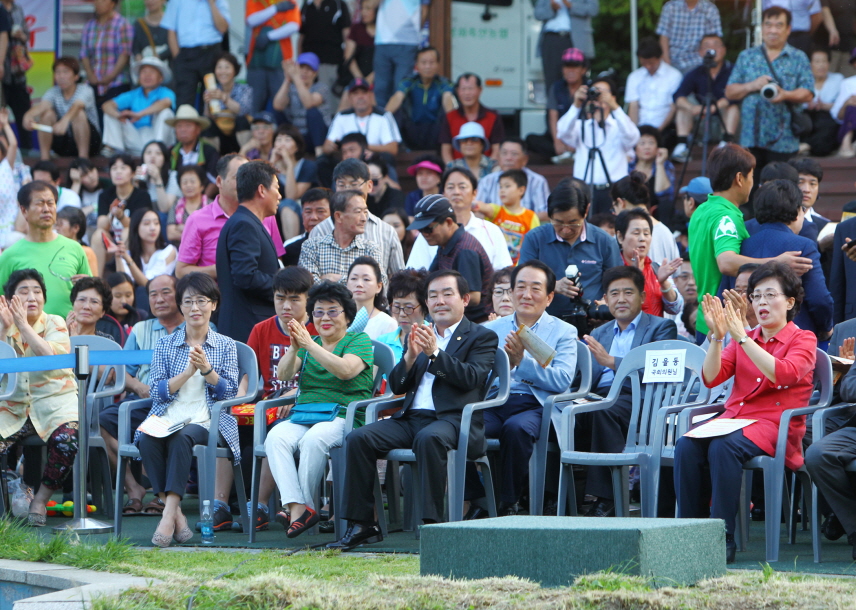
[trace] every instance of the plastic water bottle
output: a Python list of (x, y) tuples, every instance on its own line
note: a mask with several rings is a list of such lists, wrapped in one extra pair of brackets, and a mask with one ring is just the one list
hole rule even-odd
[(210, 500), (204, 500), (201, 517), (201, 531), (203, 544), (213, 544), (215, 536), (214, 535), (212, 511), (211, 512)]

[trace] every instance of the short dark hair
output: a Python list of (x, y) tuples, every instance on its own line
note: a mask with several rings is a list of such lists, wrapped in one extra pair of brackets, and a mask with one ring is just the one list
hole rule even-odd
[(394, 273), (389, 279), (389, 283), (387, 291), (388, 299), (391, 301), (396, 298), (403, 298), (411, 294), (414, 295), (422, 311), (423, 316), (427, 314), (426, 291), (426, 286), (425, 282), (428, 272), (424, 269), (417, 270), (408, 268)]
[(518, 188), (521, 187), (528, 188), (528, 176), (523, 170), (517, 169), (510, 169), (501, 173), (498, 180), (508, 179), (512, 180)]
[(584, 220), (587, 212), (588, 204), (581, 190), (577, 187), (572, 178), (565, 178), (554, 188), (548, 197), (548, 216), (552, 218), (555, 213), (569, 211), (575, 208)]
[(13, 271), (10, 275), (3, 287), (3, 292), (7, 299), (11, 298), (14, 294), (18, 284), (25, 280), (35, 280), (40, 286), (46, 303), (48, 297), (43, 276), (39, 271), (33, 268), (27, 268)]
[(737, 273), (734, 277), (737, 277), (744, 273), (748, 272), (751, 273), (753, 272), (762, 265), (759, 263), (745, 263), (739, 267)]
[(57, 67), (61, 65), (69, 69), (77, 76), (79, 75), (81, 70), (79, 62), (77, 59), (71, 56), (62, 56), (56, 59), (55, 59), (52, 65), (52, 71), (55, 72)]
[(254, 160), (241, 165), (236, 176), (236, 187), (239, 203), (243, 203), (254, 199), (256, 193), (259, 185), (261, 185), (268, 189), (274, 188), (274, 183), (279, 189), (279, 186), (276, 168), (267, 161), (259, 160)]
[[(170, 279), (172, 283), (173, 289), (175, 289), (177, 284), (178, 278), (171, 274), (160, 274), (148, 280), (145, 286), (146, 293), (148, 294), (151, 286), (152, 282), (161, 277), (166, 277)], [(109, 282), (109, 275), (108, 280)]]
[(621, 265), (609, 269), (603, 273), (602, 283), (604, 294), (608, 293), (610, 285), (617, 280), (626, 279), (631, 279), (640, 293), (644, 292), (645, 281), (644, 276), (641, 270), (634, 266)]
[(629, 175), (625, 176), (616, 182), (612, 187), (610, 193), (613, 200), (620, 198), (625, 200), (634, 205), (643, 205), (647, 207), (651, 204), (650, 192), (647, 185), (647, 177), (642, 172), (633, 170)]
[(218, 55), (214, 63), (214, 66), (222, 60), (224, 60), (231, 64), (235, 72), (236, 77), (241, 70), (241, 65), (237, 59), (232, 53), (228, 52), (223, 52)]
[(333, 193), (330, 189), (322, 187), (315, 187), (307, 190), (301, 198), (301, 205), (303, 205), (323, 200), (328, 201), (328, 206)]
[(439, 50), (432, 46), (427, 46), (417, 50), (416, 56), (417, 60), (420, 55), (427, 52), (431, 52), (435, 53), (436, 58), (439, 63), (440, 59), (440, 55)]
[(363, 149), (361, 150), (366, 150), (368, 146), (367, 138), (364, 134), (357, 132), (351, 132), (343, 136), (339, 142), (339, 148), (346, 144), (352, 143), (356, 143)]
[(831, 51), (828, 47), (818, 46), (813, 46), (810, 50), (808, 56), (810, 60), (815, 53), (822, 53), (826, 55), (828, 61), (831, 59)]
[(822, 182), (824, 173), (822, 167), (816, 159), (808, 157), (802, 157), (789, 160), (788, 163), (797, 170), (798, 175), (810, 175), (816, 178), (818, 182)]
[(212, 277), (204, 273), (198, 272), (191, 272), (178, 280), (175, 293), (177, 305), (180, 307), (185, 294), (189, 291), (209, 299), (215, 303), (219, 303), (220, 299), (220, 292), (216, 282)]
[(663, 53), (662, 47), (660, 43), (656, 38), (650, 37), (646, 37), (639, 41), (637, 49), (637, 57), (644, 59), (658, 58), (662, 57)]
[(497, 284), (505, 282), (511, 283), (512, 272), (516, 267), (512, 265), (501, 269), (494, 272), (492, 280), (492, 289), (496, 287)]
[(104, 315), (110, 312), (113, 298), (111, 288), (99, 277), (92, 277), (86, 276), (78, 280), (73, 284), (70, 295), (70, 302), (73, 304), (80, 292), (90, 289), (94, 289), (101, 297)]
[(603, 83), (607, 85), (610, 89), (610, 94), (616, 95), (618, 86), (614, 78), (610, 75), (606, 75), (600, 76), (600, 75), (593, 79), (593, 86), (595, 86), (599, 83)]
[(786, 162), (780, 161), (773, 161), (764, 166), (760, 173), (759, 180), (760, 185), (773, 180), (783, 179), (798, 184), (799, 176), (798, 172), (793, 166)]
[(247, 158), (236, 153), (232, 153), (221, 156), (218, 161), (215, 169), (217, 176), (225, 180), (228, 176), (230, 164), (236, 159), (245, 160)]
[(82, 240), (86, 233), (87, 228), (86, 217), (80, 208), (68, 205), (60, 209), (57, 213), (57, 219), (65, 219), (72, 228), (77, 226), (76, 238), (79, 243)]
[(802, 204), (802, 194), (797, 186), (792, 181), (783, 179), (775, 179), (763, 184), (756, 193), (753, 201), (756, 219), (761, 224), (777, 222), (788, 224), (794, 222), (798, 217)]
[(333, 183), (342, 178), (346, 178), (359, 179), (365, 181), (370, 180), (370, 175), (367, 164), (363, 161), (359, 159), (345, 159), (336, 165), (333, 172), (332, 179)]
[(468, 282), (465, 277), (458, 272), (453, 270), (438, 270), (429, 274), (425, 281), (425, 287), (426, 295), (431, 283), (436, 280), (445, 277), (450, 277), (455, 278), (459, 295), (462, 297), (470, 292), (470, 288)]
[(347, 190), (334, 192), (330, 200), (330, 211), (333, 222), (335, 223), (334, 213), (338, 212), (345, 213), (348, 205), (352, 198), (357, 197), (365, 200), (364, 194), (360, 191), (353, 189), (349, 189)]
[(191, 173), (195, 173), (199, 179), (203, 190), (208, 184), (207, 174), (203, 166), (192, 164), (190, 165), (182, 165), (177, 171), (177, 181), (179, 185), (184, 174)]
[(787, 321), (791, 322), (798, 313), (805, 296), (802, 281), (788, 265), (775, 261), (769, 261), (760, 265), (752, 274), (749, 279), (747, 293), (751, 295), (759, 283), (771, 278), (777, 279), (785, 296), (796, 300), (794, 307), (787, 312)]
[(124, 272), (114, 272), (107, 275), (105, 279), (108, 286), (112, 288), (120, 285), (124, 283), (130, 283), (133, 287), (134, 282), (130, 275)]
[(691, 324), (691, 315), (698, 310), (699, 306), (698, 299), (695, 300), (687, 301), (681, 313), (681, 320), (685, 328), (690, 332), (695, 332), (697, 328)]
[(545, 287), (548, 294), (555, 292), (556, 278), (555, 272), (550, 267), (540, 260), (536, 259), (531, 259), (512, 268), (510, 276), (510, 281), (512, 289), (513, 289), (520, 271), (528, 267), (534, 268), (540, 270), (545, 273), (546, 279), (546, 285)]
[(649, 213), (645, 210), (641, 208), (633, 208), (633, 209), (622, 211), (615, 219), (615, 231), (617, 235), (620, 234), (623, 238), (626, 234), (629, 228), (631, 221), (636, 220), (642, 220), (646, 221), (651, 231), (653, 231), (653, 222)]
[(612, 213), (604, 212), (605, 213), (596, 214), (592, 216), (591, 220), (591, 224), (600, 228), (604, 226), (615, 228), (615, 217)]
[(786, 25), (790, 27), (792, 23), (792, 13), (788, 10), (780, 6), (775, 5), (769, 7), (762, 12), (762, 22), (769, 17), (777, 17), (784, 14), (786, 21)]
[(505, 144), (508, 143), (516, 144), (520, 146), (523, 154), (528, 156), (529, 152), (527, 145), (524, 140), (519, 137), (515, 136), (507, 136), (501, 141), (500, 147)]
[(476, 74), (471, 72), (466, 72), (461, 74), (456, 81), (455, 86), (456, 90), (460, 84), (462, 80), (475, 79), (477, 87), (482, 88), (482, 81), (480, 77)]
[(311, 273), (303, 267), (293, 266), (288, 266), (278, 271), (273, 278), (273, 294), (279, 293), (286, 294), (308, 294), (313, 284), (313, 278)]
[(367, 165), (376, 165), (379, 169), (383, 177), (387, 177), (389, 174), (389, 168), (387, 163), (380, 154), (374, 154), (366, 161)]
[(729, 143), (722, 147), (716, 147), (708, 156), (708, 174), (711, 180), (712, 191), (717, 192), (726, 191), (731, 188), (738, 173), (747, 176), (756, 167), (756, 160), (754, 156), (748, 149), (733, 143)]
[(41, 160), (33, 166), (32, 171), (42, 171), (48, 173), (54, 182), (58, 181), (61, 175), (58, 166), (53, 161), (47, 160)]
[(654, 138), (658, 147), (662, 147), (662, 136), (660, 130), (656, 127), (649, 125), (639, 125), (640, 140), (644, 136), (649, 136)]
[(724, 43), (723, 37), (718, 34), (713, 32), (709, 32), (705, 34), (704, 34), (699, 41), (699, 50), (701, 47), (701, 43), (702, 45), (703, 41), (709, 38), (715, 38), (719, 40)]
[(314, 285), (310, 290), (308, 294), (307, 310), (310, 316), (314, 318), (314, 311), (316, 303), (320, 301), (337, 302), (342, 308), (349, 326), (353, 321), (357, 312), (357, 306), (350, 291), (342, 283), (335, 283), (328, 280), (324, 280)]
[(443, 194), (447, 182), (450, 176), (454, 173), (459, 173), (466, 177), (470, 182), (475, 192), (478, 186), (478, 179), (468, 167), (454, 167), (454, 166), (445, 169), (441, 177), (439, 188), (439, 192)]
[(110, 158), (108, 164), (108, 168), (112, 168), (116, 163), (121, 162), (134, 170), (138, 167), (138, 163), (135, 157), (129, 154), (123, 153), (118, 153)]
[(295, 159), (298, 160), (304, 157), (306, 149), (306, 141), (299, 129), (288, 123), (284, 123), (278, 127), (274, 135), (274, 140), (278, 137), (284, 135), (291, 137), (294, 141), (296, 146)]
[(29, 209), (33, 193), (40, 193), (48, 190), (53, 196), (56, 201), (58, 198), (58, 193), (56, 188), (54, 185), (47, 182), (36, 180), (34, 180), (21, 187), (21, 188), (18, 192), (17, 197), (19, 206), (27, 210)]
[(346, 276), (346, 281), (355, 267), (359, 265), (364, 265), (372, 268), (377, 282), (381, 284), (382, 288), (375, 296), (373, 304), (376, 309), (387, 310), (387, 303), (383, 288), (383, 275), (379, 264), (372, 256), (359, 256), (349, 266)]

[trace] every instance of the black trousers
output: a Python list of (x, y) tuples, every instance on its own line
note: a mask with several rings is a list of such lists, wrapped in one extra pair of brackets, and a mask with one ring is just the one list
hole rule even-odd
[(841, 523), (846, 533), (850, 535), (856, 532), (856, 473), (846, 472), (843, 468), (856, 458), (856, 428), (848, 427), (836, 431), (810, 446), (805, 455), (806, 468), (819, 489)]
[(840, 126), (830, 114), (828, 111), (820, 110), (815, 111), (807, 111), (812, 121), (812, 132), (801, 140), (810, 145), (812, 156), (828, 156), (837, 150), (839, 146), (837, 136)]
[(350, 521), (365, 522), (374, 522), (374, 479), (376, 475), (376, 460), (393, 449), (412, 447), (421, 471), (420, 483), (423, 497), (422, 520), (442, 521), (445, 503), (447, 451), (457, 446), (459, 427), (451, 422), (437, 418), (434, 410), (410, 410), (401, 417), (387, 419), (356, 429), (346, 437), (347, 471), (346, 475), (343, 517)]
[(173, 73), (173, 80), (177, 107), (183, 104), (189, 104), (195, 107), (198, 86), (202, 84), (204, 75), (213, 72), (217, 57), (222, 49), (222, 43), (195, 47), (181, 47), (178, 54), (172, 61)]
[(541, 41), (541, 55), (543, 66), (545, 82), (545, 90), (548, 94), (554, 82), (558, 80), (562, 80), (562, 55), (566, 49), (573, 47), (573, 42), (570, 33), (544, 32)]
[(194, 445), (207, 443), (209, 431), (202, 426), (195, 424), (188, 424), (178, 431), (164, 438), (156, 438), (142, 433), (139, 443), (139, 448), (143, 464), (154, 493), (174, 493), (182, 498), (189, 478)]
[(131, 90), (131, 86), (128, 82), (108, 89), (102, 94), (96, 94), (95, 98), (97, 111), (101, 133), (103, 133), (103, 112), (102, 108), (104, 103), (116, 97), (121, 94)]
[[(674, 479), (678, 502), (678, 518), (719, 518), (725, 521), (727, 534), (734, 534), (736, 527), (736, 517), (739, 507), (740, 494), (744, 463), (754, 457), (764, 455), (763, 451), (743, 434), (742, 429), (728, 435), (706, 439), (683, 437), (677, 441), (675, 452)], [(709, 480), (710, 494), (706, 493)], [(768, 514), (767, 518), (777, 518)]]
[[(599, 453), (621, 453), (625, 446), (632, 408), (632, 398), (629, 389), (620, 393), (616, 403), (609, 409), (581, 414), (575, 418), (574, 441), (575, 450)], [(586, 493), (602, 499), (614, 500), (610, 468), (592, 466), (587, 469)], [(595, 391), (604, 397), (608, 394), (610, 388), (599, 388)]]
[(431, 123), (417, 123), (413, 121), (400, 110), (395, 116), (397, 122), (405, 145), (411, 150), (432, 150), (436, 151), (438, 147), (439, 121)]
[(23, 118), (26, 113), (31, 107), (31, 99), (26, 82), (22, 83), (2, 83), (3, 97), (7, 105), (13, 111), (18, 130), (19, 144), (20, 148), (28, 150), (32, 149), (34, 145), (32, 136), (32, 132), (23, 128)]

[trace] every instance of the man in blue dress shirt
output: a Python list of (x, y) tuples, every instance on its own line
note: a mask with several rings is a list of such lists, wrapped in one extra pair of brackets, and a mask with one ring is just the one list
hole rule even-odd
[[(529, 462), (535, 442), (539, 439), (543, 405), (549, 396), (568, 391), (576, 370), (576, 344), (577, 332), (574, 327), (547, 313), (546, 309), (554, 298), (556, 278), (549, 266), (539, 260), (530, 260), (514, 268), (511, 273), (512, 301), (515, 312), (487, 323), (486, 327), (496, 333), (502, 346), (508, 355), (511, 368), (511, 383), (509, 400), (502, 406), (484, 410), (485, 433), (488, 438), (498, 438), (500, 442), (500, 492), (499, 517), (518, 513), (518, 502), (525, 491)], [(524, 325), (557, 353), (545, 368), (524, 346), (518, 332)], [(477, 498), (480, 485), (474, 482), (471, 470), (468, 482), (468, 497)], [(467, 517), (476, 518), (481, 510), (472, 505)]]

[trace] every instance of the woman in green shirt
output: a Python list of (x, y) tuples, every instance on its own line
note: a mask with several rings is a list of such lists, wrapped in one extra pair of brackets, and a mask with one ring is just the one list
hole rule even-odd
[[(273, 427), (264, 442), (270, 468), (282, 498), (282, 504), (288, 507), (291, 521), (287, 533), (288, 538), (296, 537), (316, 524), (320, 518), (313, 501), (313, 492), (321, 484), (330, 448), (341, 446), (345, 435), (345, 411), (349, 402), (371, 398), (372, 383), (373, 351), (371, 341), (365, 333), (346, 332), (358, 310), (349, 290), (340, 284), (324, 281), (314, 286), (309, 293), (307, 306), (319, 335), (313, 338), (301, 323), (289, 322), (290, 346), (278, 364), (277, 377), (282, 380), (290, 379), (300, 370), (299, 393), (295, 406), (284, 421)], [(321, 415), (330, 413), (330, 404), (339, 405), (337, 416), (326, 418)], [(299, 451), (300, 456), (299, 466), (295, 464), (294, 454)], [(364, 423), (362, 418), (358, 418), (357, 425)], [(332, 421), (311, 421), (332, 418)], [(306, 423), (295, 423), (299, 418)]]

